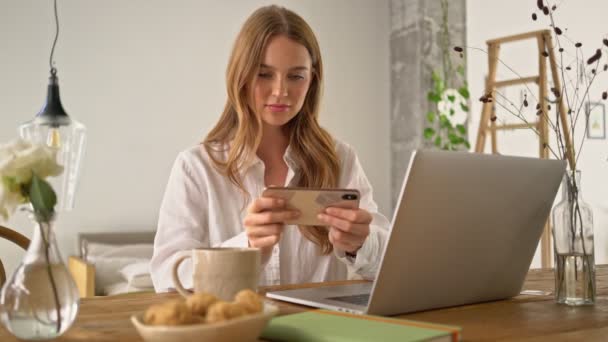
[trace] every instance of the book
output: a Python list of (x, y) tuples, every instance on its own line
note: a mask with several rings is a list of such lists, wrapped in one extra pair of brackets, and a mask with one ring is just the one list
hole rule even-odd
[(452, 326), (408, 320), (377, 316), (352, 314), (341, 312), (325, 310), (314, 310), (306, 312), (276, 317), (272, 319), (263, 332), (261, 337), (266, 340), (275, 341), (292, 341), (296, 342), (313, 341), (326, 342), (391, 341), (437, 341), (456, 342), (461, 340), (461, 328)]

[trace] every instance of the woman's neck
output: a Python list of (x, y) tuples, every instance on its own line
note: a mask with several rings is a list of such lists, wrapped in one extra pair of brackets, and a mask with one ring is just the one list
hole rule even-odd
[(282, 161), (285, 152), (289, 143), (289, 139), (282, 127), (271, 126), (264, 124), (263, 129), (262, 139), (256, 153), (259, 158), (267, 164), (275, 162), (279, 160)]
[(275, 185), (281, 185), (285, 184), (288, 171), (288, 167), (283, 158), (289, 142), (288, 136), (285, 133), (281, 127), (275, 127), (264, 125), (262, 140), (256, 154), (261, 159), (265, 166), (264, 179), (264, 183), (266, 186)]

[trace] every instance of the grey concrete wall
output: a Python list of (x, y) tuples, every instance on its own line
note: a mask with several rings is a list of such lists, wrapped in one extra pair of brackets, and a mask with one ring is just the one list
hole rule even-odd
[[(426, 125), (425, 116), (432, 104), (426, 98), (431, 86), (431, 70), (442, 70), (442, 54), (439, 42), (441, 30), (442, 11), (440, 0), (390, 0), (390, 55), (391, 77), (391, 112), (390, 116), (391, 130), (391, 196), (393, 209), (402, 186), (403, 178), (412, 150), (425, 146), (423, 131)], [(448, 15), (451, 45), (466, 45), (466, 0), (449, 0)], [(450, 53), (454, 63), (461, 61), (457, 53)]]

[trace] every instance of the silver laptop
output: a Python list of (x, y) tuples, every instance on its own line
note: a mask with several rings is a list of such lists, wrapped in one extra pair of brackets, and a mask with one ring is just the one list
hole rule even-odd
[(412, 154), (396, 208), (389, 237), (382, 255), (381, 266), (373, 283), (268, 292), (267, 297), (310, 306), (355, 313), (390, 315), (508, 298), (517, 295), (521, 289), (566, 166), (565, 161), (456, 152), (421, 150)]

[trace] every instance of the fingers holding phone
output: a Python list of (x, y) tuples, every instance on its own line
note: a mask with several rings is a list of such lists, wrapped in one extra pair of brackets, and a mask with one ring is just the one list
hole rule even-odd
[(299, 212), (295, 210), (288, 210), (283, 199), (267, 197), (261, 197), (254, 200), (248, 209), (248, 213), (243, 222), (249, 242), (250, 247), (261, 248), (263, 253), (271, 251), (273, 246), (279, 241), (283, 228), (283, 222), (295, 218), (299, 216)]
[(312, 188), (286, 187), (276, 187), (270, 186), (264, 190), (262, 196), (283, 199), (285, 202), (286, 208), (300, 211), (301, 215), (296, 218), (284, 221), (286, 224), (302, 226), (327, 226), (324, 222), (320, 221), (317, 217), (318, 213), (323, 213), (326, 208), (331, 207), (353, 209), (358, 209), (360, 195), (358, 190), (354, 189), (334, 189)]
[(372, 218), (370, 213), (363, 209), (349, 209), (329, 207), (322, 213), (318, 215), (318, 219), (330, 226), (328, 236), (330, 241), (334, 247), (345, 252), (354, 253), (362, 246), (370, 232), (370, 225)]

